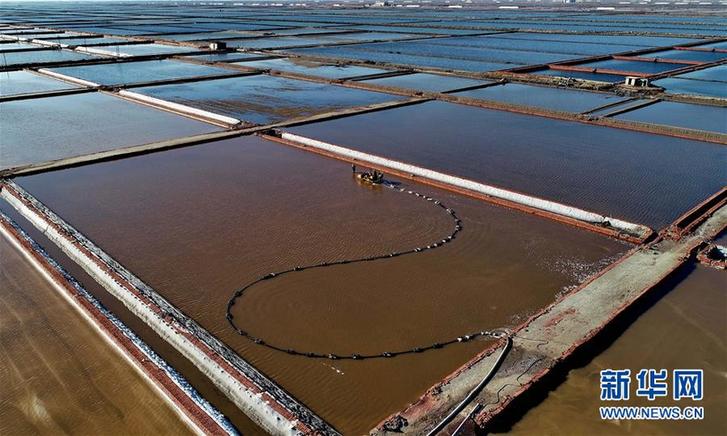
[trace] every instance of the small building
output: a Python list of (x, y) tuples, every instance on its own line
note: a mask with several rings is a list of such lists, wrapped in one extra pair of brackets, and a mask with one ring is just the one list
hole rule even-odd
[(212, 51), (218, 51), (225, 50), (227, 47), (226, 42), (220, 41), (213, 41), (209, 43), (209, 49)]
[(625, 85), (627, 86), (638, 87), (646, 87), (650, 86), (650, 83), (648, 78), (639, 77), (631, 76), (627, 76), (625, 80)]

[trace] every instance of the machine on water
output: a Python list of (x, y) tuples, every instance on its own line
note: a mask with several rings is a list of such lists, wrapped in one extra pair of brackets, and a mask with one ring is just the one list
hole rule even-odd
[(356, 172), (356, 166), (352, 164), (352, 171), (359, 180), (369, 183), (374, 184), (381, 184), (384, 179), (384, 174), (374, 169), (370, 171)]

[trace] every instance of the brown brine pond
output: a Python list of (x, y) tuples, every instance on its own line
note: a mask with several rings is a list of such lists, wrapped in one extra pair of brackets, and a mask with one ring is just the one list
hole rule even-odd
[[(430, 202), (383, 187), (362, 186), (352, 177), (350, 165), (254, 137), (243, 137), (180, 149), (19, 178), (17, 182), (198, 322), (342, 432), (360, 434), (403, 407), (487, 346), (487, 341), (475, 341), (425, 353), (387, 359), (356, 361), (316, 360), (269, 350), (238, 336), (225, 319), (226, 303), (236, 289), (264, 274), (300, 265), (388, 253), (429, 244), (448, 235), (453, 225), (450, 217)], [(269, 280), (248, 290), (232, 309), (239, 327), (280, 346), (326, 353), (376, 353), (440, 342), (474, 331), (515, 325), (624, 253), (630, 246), (595, 234), (478, 201), (404, 182), (404, 186), (436, 197), (456, 211), (465, 227), (453, 242), (435, 250), (397, 258), (304, 271)]]
[(4, 236), (0, 236), (0, 350), (0, 434), (105, 434), (111, 429), (118, 434), (192, 434), (169, 404), (160, 396), (158, 391), (127, 362), (60, 294)]
[[(723, 435), (727, 433), (727, 421), (723, 409), (727, 401), (727, 321), (725, 317), (727, 302), (724, 292), (727, 287), (727, 276), (725, 272), (698, 265), (686, 265), (656, 290), (657, 294), (667, 293), (634, 322), (613, 344), (587, 364), (570, 372), (565, 382), (550, 393), (543, 402), (528, 412), (511, 430), (511, 434), (526, 435), (536, 434), (661, 435), (682, 435), (686, 434)], [(669, 397), (657, 398), (652, 402), (634, 395), (637, 385), (634, 375), (643, 368), (668, 369), (670, 392), (673, 381), (671, 375), (672, 369), (704, 369), (704, 397), (702, 401), (683, 400), (675, 401)], [(704, 421), (646, 420), (637, 421), (600, 420), (599, 406), (704, 406)], [(614, 402), (600, 402), (600, 372), (604, 369), (632, 369), (631, 400)]]
[(263, 432), (256, 424), (214, 386), (211, 380), (204, 376), (190, 361), (186, 359), (167, 342), (153, 331), (145, 322), (129, 311), (127, 307), (103, 288), (99, 283), (86, 273), (81, 266), (73, 261), (58, 247), (21, 215), (7, 202), (0, 200), (0, 212), (4, 213), (27, 233), (53, 260), (57, 262), (75, 279), (105, 307), (110, 311), (163, 359), (167, 362), (173, 362), (174, 369), (187, 380), (198, 393), (226, 416), (229, 421), (243, 434), (262, 434)]

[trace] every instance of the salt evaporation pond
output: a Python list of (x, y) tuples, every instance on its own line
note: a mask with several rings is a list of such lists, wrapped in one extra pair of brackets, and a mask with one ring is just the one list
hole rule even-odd
[(77, 85), (72, 84), (26, 71), (21, 71), (0, 72), (0, 96), (7, 96), (30, 93), (35, 93), (77, 88)]
[[(198, 146), (20, 178), (18, 182), (159, 292), (344, 433), (363, 433), (389, 414), (401, 408), (486, 346), (478, 340), (432, 352), (383, 360), (331, 362), (292, 356), (260, 347), (235, 334), (223, 316), (227, 301), (238, 287), (268, 272), (308, 263), (363, 256), (427, 244), (451, 230), (452, 220), (429, 202), (385, 188), (362, 187), (353, 179), (349, 165), (250, 136)], [(529, 314), (552, 301), (558, 292), (579, 282), (628, 249), (626, 244), (547, 220), (415, 185), (415, 189), (435, 195), (458, 212), (465, 228), (453, 243), (427, 253), (367, 263), (345, 265), (286, 276), (251, 289), (234, 307), (234, 316), (252, 333), (282, 346), (340, 353), (367, 353), (417, 346), (474, 331), (519, 323)]]
[(347, 88), (331, 85), (264, 75), (256, 75), (244, 77), (211, 80), (200, 82), (144, 87), (134, 90), (142, 94), (237, 118), (244, 121), (263, 124), (280, 121), (290, 118), (306, 116), (342, 108), (367, 105), (389, 101), (401, 100), (401, 97), (380, 93)]
[(88, 93), (14, 101), (0, 102), (0, 110), (3, 116), (2, 146), (0, 150), (0, 168), (6, 168), (37, 163), (96, 152), (221, 130), (217, 127), (103, 94), (94, 92)]
[(442, 92), (486, 84), (491, 82), (460, 77), (423, 73), (404, 74), (403, 75), (365, 80), (361, 82), (365, 83), (408, 90), (438, 92)]
[(625, 99), (620, 96), (608, 93), (600, 93), (567, 89), (526, 85), (514, 83), (509, 83), (504, 85), (498, 85), (455, 93), (454, 95), (476, 99), (489, 100), (527, 106), (538, 107), (558, 111), (574, 112), (578, 113), (588, 111), (607, 104), (611, 104)]
[[(644, 224), (658, 229), (670, 223), (682, 213), (721, 188), (727, 176), (727, 149), (721, 145), (572, 122), (437, 102), (421, 104), (289, 128), (294, 133), (478, 181), (492, 184)], [(472, 126), (488, 126), (485, 132)]]
[(72, 66), (49, 69), (61, 74), (104, 85), (116, 85), (163, 80), (237, 74), (234, 70), (211, 66), (168, 60), (150, 60), (152, 61), (129, 62), (123, 62), (94, 65)]

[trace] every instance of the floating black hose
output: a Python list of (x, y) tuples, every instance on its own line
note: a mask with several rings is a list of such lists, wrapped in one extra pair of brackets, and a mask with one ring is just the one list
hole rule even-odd
[(401, 355), (419, 353), (430, 350), (437, 349), (460, 342), (466, 342), (479, 337), (500, 337), (498, 332), (484, 331), (473, 332), (444, 342), (439, 342), (410, 349), (394, 351), (387, 351), (375, 354), (355, 354), (338, 355), (334, 353), (320, 353), (281, 347), (267, 342), (238, 327), (231, 311), (238, 299), (250, 288), (261, 282), (282, 276), (289, 273), (339, 265), (371, 261), (413, 254), (435, 249), (453, 241), (463, 228), (462, 222), (454, 210), (446, 206), (440, 201), (426, 195), (400, 187), (390, 182), (383, 182), (382, 185), (395, 191), (415, 196), (429, 202), (445, 211), (451, 218), (454, 224), (453, 229), (448, 235), (425, 246), (402, 251), (354, 259), (349, 259), (295, 267), (285, 270), (269, 273), (247, 284), (235, 292), (228, 302), (226, 312), (226, 318), (235, 331), (240, 335), (259, 345), (288, 354), (312, 358), (338, 360), (359, 360), (379, 358), (389, 358)]

